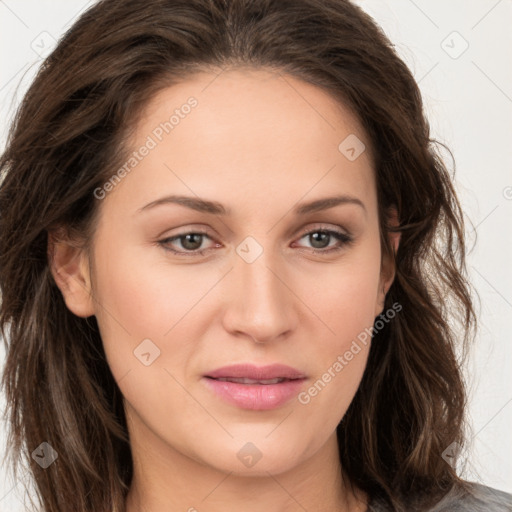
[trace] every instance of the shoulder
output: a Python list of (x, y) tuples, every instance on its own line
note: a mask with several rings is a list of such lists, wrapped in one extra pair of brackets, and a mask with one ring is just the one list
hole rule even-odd
[[(410, 505), (407, 510), (418, 512), (512, 512), (512, 494), (507, 493), (484, 485), (470, 482), (462, 482), (462, 485), (455, 487), (433, 506), (429, 508), (421, 507), (417, 506), (418, 500), (409, 496)], [(371, 499), (367, 511), (368, 512), (391, 512), (391, 509), (378, 500)], [(416, 505), (412, 505), (413, 501)]]
[(435, 507), (431, 508), (429, 512), (512, 512), (512, 494), (507, 493), (481, 484), (466, 482), (463, 487), (452, 491), (445, 496)]

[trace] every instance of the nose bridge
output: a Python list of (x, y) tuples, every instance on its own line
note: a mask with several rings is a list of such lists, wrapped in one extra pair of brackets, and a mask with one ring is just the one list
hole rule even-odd
[(294, 296), (285, 284), (286, 280), (279, 256), (273, 253), (271, 249), (265, 248), (253, 239), (245, 239), (237, 248), (237, 253), (231, 281), (231, 297), (225, 319), (227, 328), (232, 331), (242, 332), (259, 341), (268, 341), (294, 328)]

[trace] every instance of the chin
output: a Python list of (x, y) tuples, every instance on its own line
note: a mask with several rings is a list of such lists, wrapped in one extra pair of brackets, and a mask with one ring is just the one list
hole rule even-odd
[(289, 436), (288, 443), (283, 444), (282, 440), (277, 438), (273, 440), (269, 439), (268, 431), (259, 437), (245, 438), (242, 441), (239, 437), (229, 441), (228, 445), (215, 442), (216, 452), (210, 452), (205, 459), (206, 451), (200, 450), (203, 462), (223, 472), (232, 472), (240, 476), (247, 476), (268, 477), (268, 473), (275, 475), (289, 471), (298, 465), (307, 458), (308, 454), (302, 452), (300, 447)]

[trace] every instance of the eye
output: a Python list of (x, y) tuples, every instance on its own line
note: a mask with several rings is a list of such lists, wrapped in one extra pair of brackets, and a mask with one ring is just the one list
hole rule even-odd
[[(206, 232), (200, 231), (194, 231), (176, 235), (159, 241), (158, 244), (166, 250), (178, 255), (190, 256), (203, 255), (208, 249), (199, 250), (205, 237), (210, 239), (210, 237)], [(176, 250), (168, 246), (178, 242), (184, 250)]]
[[(170, 237), (164, 239), (157, 242), (165, 250), (177, 255), (187, 257), (201, 256), (214, 247), (208, 247), (201, 249), (205, 238), (212, 240), (208, 233), (199, 230), (197, 231), (186, 232)], [(317, 228), (304, 233), (298, 240), (308, 237), (313, 246), (309, 252), (325, 254), (342, 250), (345, 246), (350, 245), (353, 241), (352, 236), (341, 231), (329, 229), (321, 229)], [(338, 242), (333, 246), (329, 247), (331, 241)], [(179, 244), (181, 249), (172, 248)], [(217, 248), (221, 246), (221, 244), (216, 243)]]
[[(330, 253), (339, 251), (353, 242), (352, 236), (337, 230), (325, 229), (318, 229), (318, 228), (309, 231), (302, 235), (301, 239), (308, 237), (308, 239), (312, 245), (312, 253)], [(329, 242), (337, 240), (337, 244), (329, 248)]]

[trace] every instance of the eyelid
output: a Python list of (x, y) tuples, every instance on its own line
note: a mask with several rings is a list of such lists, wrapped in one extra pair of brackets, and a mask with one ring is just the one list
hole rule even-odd
[(170, 243), (168, 242), (179, 240), (179, 239), (191, 234), (201, 235), (210, 239), (213, 241), (213, 239), (209, 232), (203, 229), (189, 229), (189, 230), (181, 232), (175, 235), (169, 236), (166, 237), (157, 241), (157, 244), (161, 245), (170, 252), (180, 255), (191, 256), (195, 254), (200, 254), (204, 253), (207, 249), (198, 250), (192, 251), (176, 251), (169, 249), (165, 247), (165, 243)]
[(321, 225), (319, 226), (313, 226), (301, 234), (298, 238), (299, 240), (313, 233), (320, 232), (329, 234), (331, 237), (335, 237), (340, 245), (326, 248), (328, 249), (302, 248), (304, 252), (327, 255), (337, 253), (354, 242), (354, 237), (349, 233), (338, 226), (334, 228)]

